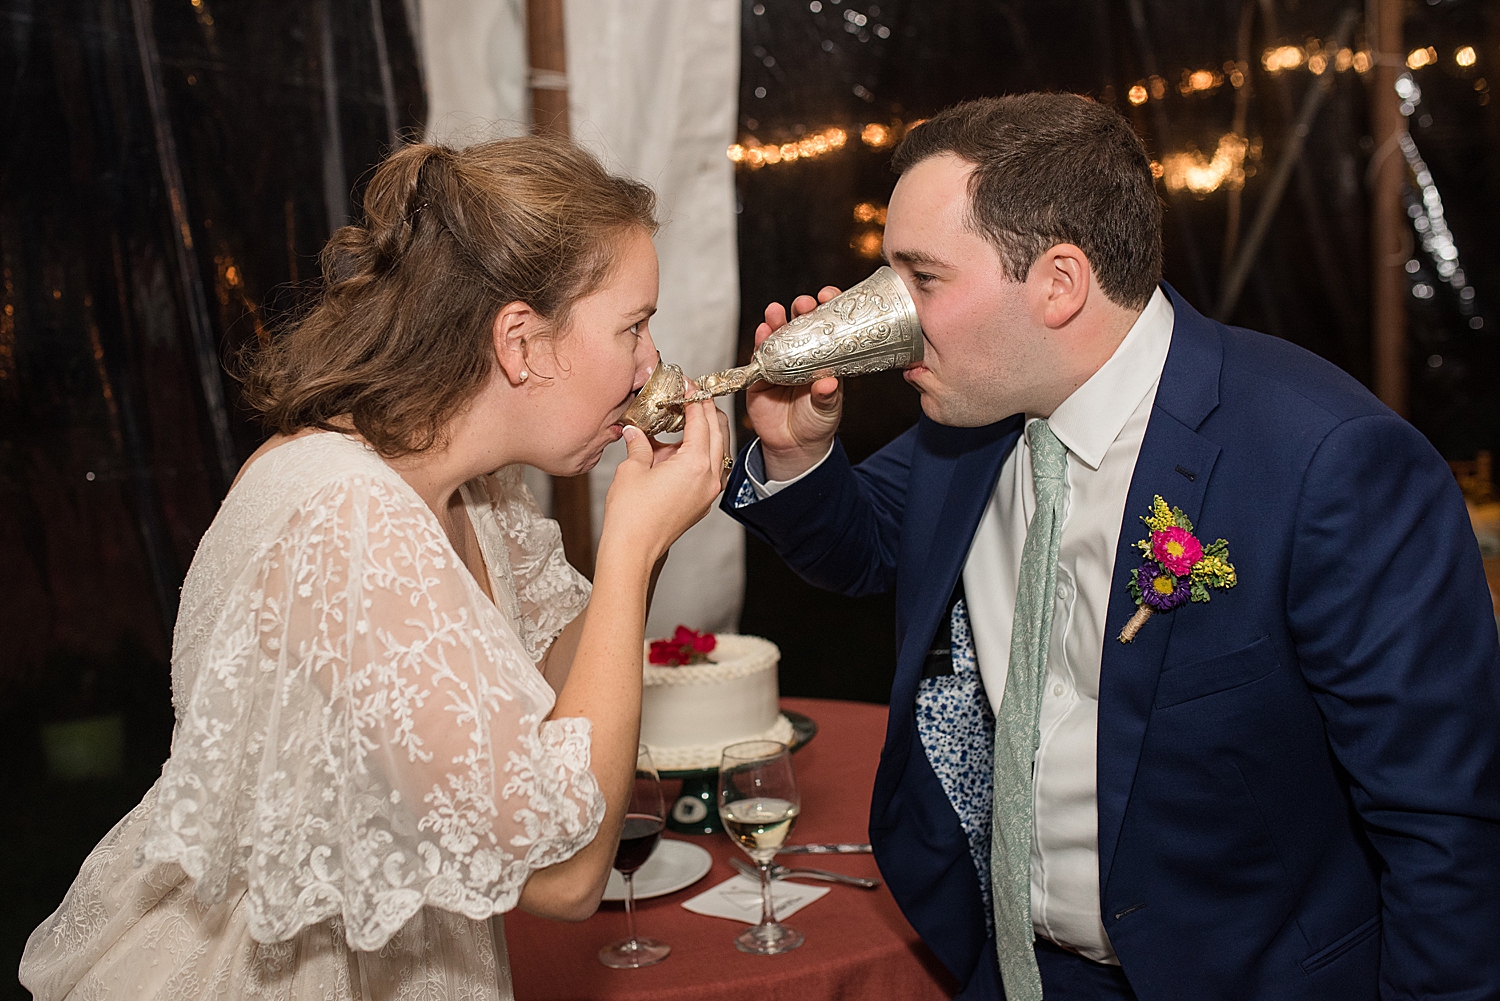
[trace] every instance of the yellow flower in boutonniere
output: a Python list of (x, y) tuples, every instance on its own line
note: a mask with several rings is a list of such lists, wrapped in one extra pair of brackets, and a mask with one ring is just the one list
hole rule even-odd
[(1230, 588), (1237, 583), (1236, 571), (1228, 558), (1228, 542), (1221, 538), (1205, 547), (1193, 533), (1195, 528), (1180, 508), (1169, 507), (1162, 497), (1156, 495), (1150, 514), (1141, 518), (1151, 534), (1135, 544), (1145, 558), (1142, 565), (1133, 571), (1128, 586), (1138, 608), (1118, 637), (1121, 643), (1129, 643), (1154, 613), (1172, 611), (1186, 602), (1209, 602), (1208, 588)]

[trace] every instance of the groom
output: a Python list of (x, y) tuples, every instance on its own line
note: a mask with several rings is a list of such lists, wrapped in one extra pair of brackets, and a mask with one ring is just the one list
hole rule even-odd
[[(837, 381), (752, 392), (748, 411), (759, 437), (740, 454), (723, 505), (811, 583), (849, 595), (896, 589), (899, 658), (869, 827), (879, 864), (908, 919), (973, 998), (1257, 999), (1500, 998), (1500, 650), (1477, 549), (1454, 478), (1425, 439), (1341, 371), (1287, 342), (1206, 320), (1161, 280), (1160, 210), (1146, 154), (1125, 120), (1078, 96), (1029, 94), (959, 104), (910, 132), (894, 156), (900, 178), (889, 204), (884, 253), (913, 296), (926, 336), (925, 360), (905, 375), (923, 398), (919, 424), (853, 469), (835, 439), (841, 406)], [(1218, 538), (1233, 569), (1198, 590), (1189, 565)], [(1129, 643), (1119, 638), (1140, 597), (1159, 607)], [(1153, 504), (1158, 497), (1182, 516), (1169, 531)], [(760, 338), (787, 319), (773, 304)]]

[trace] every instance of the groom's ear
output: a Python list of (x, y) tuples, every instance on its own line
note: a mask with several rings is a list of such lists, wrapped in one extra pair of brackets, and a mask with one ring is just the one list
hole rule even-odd
[(1069, 323), (1082, 309), (1088, 298), (1091, 281), (1091, 265), (1082, 250), (1074, 244), (1063, 243), (1055, 245), (1044, 252), (1033, 265), (1027, 283), (1034, 285), (1038, 297), (1042, 322), (1051, 329), (1058, 329)]

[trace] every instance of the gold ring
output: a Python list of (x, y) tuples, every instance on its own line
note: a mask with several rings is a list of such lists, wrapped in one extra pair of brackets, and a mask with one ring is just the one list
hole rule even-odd
[(722, 467), (725, 472), (729, 471), (733, 469), (735, 461), (734, 457), (729, 455), (725, 455), (722, 460)]

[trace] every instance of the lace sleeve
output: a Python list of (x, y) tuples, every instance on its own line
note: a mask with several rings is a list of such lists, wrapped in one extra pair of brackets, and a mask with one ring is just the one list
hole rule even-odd
[(198, 897), (212, 902), (241, 879), (246, 887), (250, 932), (259, 942), (285, 941), (307, 925), (340, 915), (353, 949), (377, 950), (425, 904), (480, 920), (513, 907), (531, 871), (569, 858), (595, 837), (605, 806), (589, 766), (590, 732), (587, 719), (545, 720), (554, 698), (512, 626), (477, 589), (420, 499), (379, 477), (349, 476), (303, 503), (281, 535), (265, 545), (234, 584), (201, 663), (184, 666), (193, 676), (141, 851), (144, 860), (177, 862), (196, 880)]
[(521, 639), (533, 661), (539, 661), (560, 632), (586, 607), (592, 589), (589, 581), (566, 561), (558, 522), (545, 517), (523, 479), (521, 466), (511, 466), (483, 478), (484, 519), (488, 521), (492, 540), (503, 540), (504, 552), (500, 554), (510, 566)]

